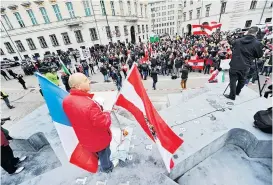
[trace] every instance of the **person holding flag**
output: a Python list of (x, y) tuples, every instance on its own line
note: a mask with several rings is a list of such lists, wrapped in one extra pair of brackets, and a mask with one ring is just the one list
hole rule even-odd
[(115, 161), (115, 165), (110, 161), (110, 156), (111, 152), (110, 147), (110, 143), (112, 139), (112, 134), (110, 128), (111, 123), (111, 119), (110, 112), (103, 112), (102, 106), (92, 99), (94, 95), (88, 93), (90, 89), (90, 81), (84, 74), (80, 73), (73, 73), (69, 78), (69, 84), (71, 88), (69, 95), (64, 98), (63, 103), (63, 109), (69, 120), (82, 147), (88, 152), (93, 153), (97, 155), (100, 161), (101, 171), (108, 173), (112, 171), (115, 166), (116, 166), (118, 161)]

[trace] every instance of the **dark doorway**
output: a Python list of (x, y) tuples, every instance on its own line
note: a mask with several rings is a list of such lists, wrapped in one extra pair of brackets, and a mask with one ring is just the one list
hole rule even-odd
[(16, 55), (15, 57), (13, 57), (15, 61), (19, 61), (19, 59)]
[(25, 60), (26, 59), (31, 58), (27, 55), (24, 55)]
[(190, 35), (192, 34), (192, 29), (191, 24), (188, 24), (187, 27), (187, 34)]
[(135, 44), (136, 41), (135, 36), (135, 30), (134, 26), (131, 26), (130, 30), (131, 36), (131, 43)]

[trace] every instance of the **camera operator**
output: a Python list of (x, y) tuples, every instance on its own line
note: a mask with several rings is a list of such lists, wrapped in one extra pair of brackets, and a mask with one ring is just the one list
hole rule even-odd
[[(259, 58), (263, 56), (262, 44), (256, 39), (256, 35), (258, 31), (258, 27), (251, 27), (248, 31), (247, 35), (234, 41), (233, 45), (233, 49), (232, 58), (230, 64), (229, 76), (230, 78), (230, 94), (228, 95), (224, 95), (227, 99), (235, 100), (236, 95), (239, 95), (241, 91), (245, 84), (246, 78), (253, 61), (255, 58)], [(236, 84), (237, 80), (238, 82), (236, 87)]]

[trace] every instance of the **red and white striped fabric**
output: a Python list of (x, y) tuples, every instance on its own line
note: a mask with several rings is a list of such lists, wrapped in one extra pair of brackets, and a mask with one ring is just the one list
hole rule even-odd
[(204, 64), (204, 60), (202, 59), (198, 59), (200, 60), (188, 60), (187, 64), (191, 66), (193, 70), (194, 69), (203, 70)]
[(210, 25), (212, 29), (216, 29), (221, 27), (222, 25), (223, 24), (213, 21), (212, 21)]
[(176, 150), (180, 147), (183, 142), (183, 140), (176, 135), (165, 122), (160, 116), (152, 104), (150, 100), (142, 83), (139, 71), (138, 70), (136, 64), (133, 64), (133, 66), (127, 77), (126, 81), (124, 82), (123, 87), (118, 95), (115, 105), (124, 108), (132, 114), (143, 129), (150, 138), (152, 140), (155, 142), (162, 157), (168, 172), (173, 168), (174, 164), (172, 157)]
[(207, 25), (192, 25), (193, 35), (210, 35), (212, 34), (212, 30), (211, 26)]

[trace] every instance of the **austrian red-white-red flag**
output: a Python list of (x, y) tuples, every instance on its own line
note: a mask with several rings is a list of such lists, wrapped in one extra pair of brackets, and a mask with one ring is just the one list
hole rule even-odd
[(212, 30), (214, 30), (210, 27), (212, 26), (206, 25), (192, 25), (193, 36), (194, 35), (210, 35), (212, 34)]
[(210, 23), (211, 28), (214, 29), (220, 28), (222, 25), (223, 24), (213, 21)]
[(173, 168), (174, 164), (172, 157), (176, 150), (180, 147), (183, 142), (183, 140), (174, 133), (171, 129), (161, 117), (152, 104), (150, 100), (142, 83), (139, 71), (138, 70), (136, 64), (134, 64), (125, 81), (121, 90), (119, 94), (115, 105), (124, 108), (132, 114), (151, 140), (155, 142), (162, 157), (168, 172)]

